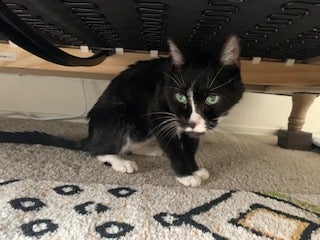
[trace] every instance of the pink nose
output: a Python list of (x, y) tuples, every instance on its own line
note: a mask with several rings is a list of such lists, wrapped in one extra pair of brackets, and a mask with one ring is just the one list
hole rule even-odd
[(189, 119), (189, 123), (191, 128), (195, 128), (197, 125), (201, 123), (201, 121), (202, 117), (198, 114), (191, 114), (190, 118)]
[(192, 128), (194, 128), (201, 122), (197, 120), (191, 120), (190, 122), (189, 120), (189, 126)]

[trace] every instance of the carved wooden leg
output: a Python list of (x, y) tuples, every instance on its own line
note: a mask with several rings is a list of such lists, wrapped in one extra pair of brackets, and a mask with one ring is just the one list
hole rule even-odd
[(308, 110), (314, 101), (317, 95), (310, 93), (294, 93), (292, 96), (292, 110), (289, 118), (288, 131), (280, 130), (278, 134), (278, 145), (285, 148), (301, 150), (310, 150), (312, 145), (312, 135), (313, 134), (301, 131), (302, 128), (305, 122), (305, 118)]

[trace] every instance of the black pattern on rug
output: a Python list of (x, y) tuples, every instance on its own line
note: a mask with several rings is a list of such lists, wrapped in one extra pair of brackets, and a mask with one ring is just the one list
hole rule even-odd
[[(18, 180), (0, 180), (0, 204), (1, 210), (0, 221), (3, 226), (0, 230), (0, 239), (39, 239), (43, 240), (52, 239), (160, 239), (166, 237), (174, 240), (186, 235), (185, 239), (215, 239), (219, 240), (234, 239), (286, 239), (290, 240), (296, 239), (309, 240), (320, 239), (320, 214), (291, 202), (255, 192), (194, 189), (180, 187), (174, 189), (158, 187), (148, 185), (138, 186), (106, 186), (102, 184), (69, 184), (46, 181)], [(183, 196), (195, 202), (177, 201), (174, 205), (173, 200)], [(152, 193), (158, 197), (153, 198)]]

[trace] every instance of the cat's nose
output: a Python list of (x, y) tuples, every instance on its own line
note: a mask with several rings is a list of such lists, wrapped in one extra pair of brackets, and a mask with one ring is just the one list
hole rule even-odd
[(189, 121), (189, 125), (191, 128), (195, 128), (199, 123), (200, 122), (193, 121)]
[(196, 124), (195, 122), (189, 122), (189, 126), (192, 128), (195, 128)]
[(189, 125), (191, 128), (195, 128), (198, 124), (199, 125), (202, 119), (201, 115), (197, 113), (192, 113), (188, 121)]

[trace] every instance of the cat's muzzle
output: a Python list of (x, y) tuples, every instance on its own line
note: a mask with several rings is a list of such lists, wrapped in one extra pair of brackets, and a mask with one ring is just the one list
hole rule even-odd
[(193, 138), (198, 138), (206, 133), (207, 132), (202, 132), (188, 131), (184, 131), (185, 134)]

